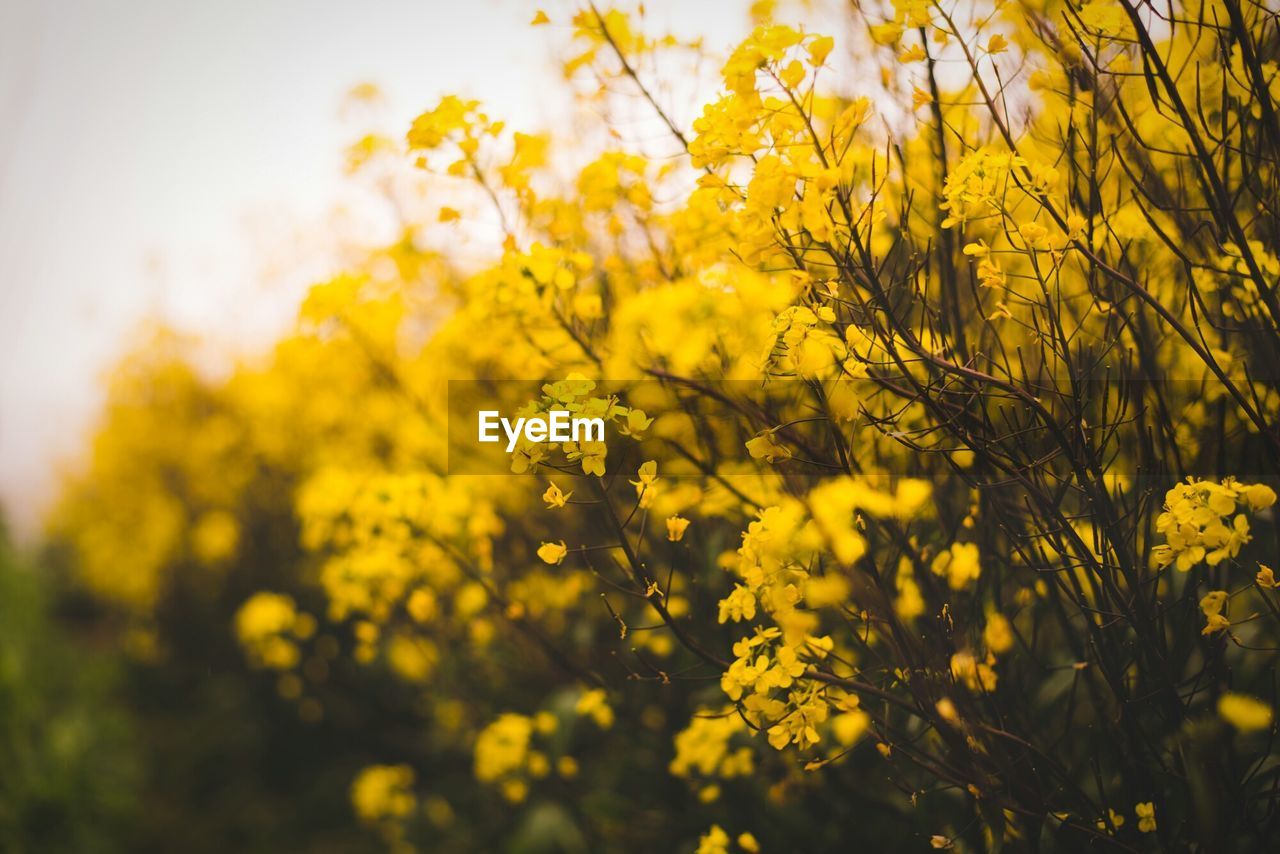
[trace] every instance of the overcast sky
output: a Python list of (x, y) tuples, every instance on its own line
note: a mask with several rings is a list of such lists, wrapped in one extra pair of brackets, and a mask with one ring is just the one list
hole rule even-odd
[[(403, 124), (446, 91), (478, 97), (514, 126), (540, 129), (565, 116), (570, 107), (554, 62), (568, 35), (571, 2), (386, 0), (0, 0), (0, 500), (12, 525), (29, 535), (54, 490), (54, 463), (77, 456), (101, 399), (100, 380), (144, 317), (157, 316), (243, 347), (259, 346), (289, 318), (299, 284), (285, 279), (267, 290), (261, 270), (276, 236), (324, 219), (343, 199), (342, 151), (355, 129), (338, 115), (343, 94), (356, 83), (375, 82), (386, 92), (394, 125)], [(728, 45), (746, 33), (745, 2), (649, 0), (650, 23), (708, 36), (708, 44)], [(529, 28), (529, 22), (539, 5), (553, 17), (553, 27)]]

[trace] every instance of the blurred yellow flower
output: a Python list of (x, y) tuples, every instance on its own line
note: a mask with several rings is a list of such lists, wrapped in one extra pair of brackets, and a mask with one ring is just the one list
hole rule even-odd
[(1217, 708), (1219, 716), (1238, 730), (1247, 733), (1269, 728), (1272, 724), (1273, 714), (1271, 707), (1251, 696), (1235, 693), (1225, 693), (1218, 700)]

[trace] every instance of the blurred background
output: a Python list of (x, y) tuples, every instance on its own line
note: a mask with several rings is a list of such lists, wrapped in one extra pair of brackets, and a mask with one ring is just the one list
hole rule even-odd
[[(571, 33), (569, 26), (529, 27), (537, 9), (564, 23), (577, 7), (567, 2), (388, 0), (354, 3), (343, 0), (229, 0), (217, 3), (163, 0), (0, 0), (0, 501), (14, 536), (29, 543), (55, 490), (57, 466), (83, 448), (87, 427), (102, 400), (101, 377), (150, 317), (199, 335), (214, 362), (270, 340), (291, 318), (306, 287), (334, 268), (334, 235), (373, 240), (384, 219), (343, 176), (343, 150), (374, 121), (398, 135), (423, 108), (449, 92), (476, 99), (515, 128), (563, 128), (574, 120), (574, 104), (557, 62)], [(658, 0), (647, 4), (646, 17), (655, 30), (707, 37), (709, 48), (727, 48), (750, 30), (746, 2), (686, 3)], [(383, 92), (375, 117), (342, 109), (344, 92), (369, 82)]]

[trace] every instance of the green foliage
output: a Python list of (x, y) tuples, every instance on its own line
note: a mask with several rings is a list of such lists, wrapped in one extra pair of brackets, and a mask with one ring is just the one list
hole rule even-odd
[(128, 719), (116, 703), (121, 668), (112, 655), (92, 649), (92, 641), (69, 638), (52, 613), (48, 574), (18, 558), (0, 531), (0, 849), (10, 852), (111, 851), (137, 807), (138, 773)]

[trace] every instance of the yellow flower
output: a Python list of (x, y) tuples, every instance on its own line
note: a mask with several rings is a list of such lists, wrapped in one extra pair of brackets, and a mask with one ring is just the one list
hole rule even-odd
[(545, 12), (541, 10), (537, 10), (529, 25), (533, 26), (544, 25), (551, 21)]
[(545, 502), (548, 509), (557, 508), (563, 508), (573, 493), (564, 493), (557, 485), (552, 482), (542, 496), (542, 500)]
[[(979, 661), (970, 652), (961, 651), (952, 655), (950, 662), (950, 668), (953, 678), (958, 682), (962, 683), (971, 691), (975, 693), (987, 693), (995, 690), (997, 683), (997, 675), (990, 663)], [(993, 657), (990, 661), (995, 662)]]
[(812, 40), (807, 47), (807, 51), (810, 63), (815, 67), (822, 65), (825, 60), (832, 50), (834, 46), (834, 41), (832, 37), (828, 36), (820, 36)]
[(741, 585), (736, 585), (733, 591), (725, 598), (719, 601), (719, 616), (718, 621), (722, 624), (730, 620), (736, 621), (754, 619), (757, 611), (757, 603), (755, 595), (748, 588)]
[(1224, 630), (1230, 626), (1230, 621), (1221, 613), (1228, 599), (1228, 592), (1219, 590), (1208, 593), (1200, 601), (1199, 606), (1207, 621), (1202, 633), (1207, 636)]
[(1002, 34), (994, 34), (990, 39), (987, 46), (987, 52), (990, 54), (997, 54), (1006, 50), (1008, 46), (1008, 41)]
[(1259, 563), (1259, 570), (1255, 577), (1256, 584), (1263, 589), (1273, 589), (1277, 587), (1277, 582), (1273, 570), (1267, 566)]
[(372, 823), (389, 818), (405, 818), (415, 809), (416, 799), (411, 790), (415, 777), (413, 769), (407, 765), (374, 765), (362, 769), (351, 785), (350, 797), (356, 814), (363, 822)]
[(758, 842), (750, 832), (745, 832), (740, 834), (737, 840), (737, 845), (749, 854), (759, 854), (761, 849)]
[(629, 481), (635, 488), (640, 508), (644, 509), (650, 506), (656, 494), (656, 483), (658, 479), (656, 461), (650, 460), (640, 465), (638, 472), (638, 480)]
[(687, 529), (691, 521), (677, 515), (669, 517), (666, 521), (667, 535), (667, 539), (672, 542), (678, 542), (682, 540)]
[(912, 63), (926, 59), (927, 55), (923, 46), (919, 44), (915, 44), (901, 52), (898, 56), (898, 62), (905, 64)]
[(841, 746), (848, 747), (856, 743), (868, 729), (870, 718), (866, 713), (860, 710), (837, 714), (831, 721), (832, 732)]
[(959, 715), (951, 698), (943, 697), (935, 703), (935, 708), (940, 717), (949, 723), (955, 724), (959, 719)]
[(1157, 827), (1155, 816), (1155, 810), (1152, 802), (1144, 802), (1135, 805), (1135, 813), (1138, 819), (1138, 828), (1141, 833), (1151, 833), (1156, 831)]
[(419, 623), (425, 623), (431, 620), (436, 613), (437, 607), (436, 595), (428, 588), (420, 588), (413, 591), (406, 603), (406, 609), (413, 620)]
[(988, 618), (983, 635), (983, 640), (988, 650), (998, 655), (1005, 653), (1013, 647), (1014, 638), (1011, 626), (1008, 620), (1001, 614), (993, 612)]
[(806, 72), (804, 67), (798, 60), (794, 60), (784, 67), (778, 77), (784, 85), (791, 89), (795, 89), (803, 82)]
[(653, 485), (658, 480), (657, 471), (657, 462), (652, 459), (641, 464), (638, 470), (638, 480), (630, 482), (636, 487), (638, 493), (643, 489)]
[(240, 529), (235, 517), (224, 511), (215, 511), (203, 514), (198, 521), (192, 534), (194, 552), (201, 563), (208, 565), (216, 564), (233, 556), (239, 543)]
[(299, 618), (292, 596), (268, 592), (260, 592), (255, 594), (240, 607), (235, 618), (235, 627), (238, 638), (254, 664), (279, 670), (289, 669), (296, 665), (300, 657), (298, 646), (287, 634), (293, 633)]
[(981, 570), (979, 550), (976, 543), (953, 543), (949, 549), (937, 555), (931, 565), (932, 572), (936, 575), (947, 577), (948, 583), (952, 590), (961, 590), (979, 578)]
[(525, 766), (534, 729), (534, 721), (530, 717), (513, 713), (505, 713), (500, 715), (477, 734), (474, 750), (474, 773), (477, 780), (486, 783), (495, 783), (518, 772)]
[(619, 426), (619, 433), (625, 436), (633, 436), (638, 438), (653, 423), (653, 418), (647, 417), (643, 410), (637, 409), (632, 409), (628, 411), (625, 424)]
[(558, 720), (555, 715), (550, 712), (544, 711), (540, 711), (534, 717), (534, 726), (537, 732), (544, 735), (548, 735), (556, 731), (558, 727)]
[(1272, 506), (1277, 500), (1276, 493), (1268, 486), (1264, 484), (1255, 484), (1243, 487), (1242, 494), (1246, 502), (1251, 510), (1260, 510)]
[(438, 221), (443, 223), (456, 221), (461, 218), (461, 213), (457, 210), (447, 206), (441, 208), (438, 214)]
[(1102, 0), (1095, 0), (1080, 7), (1079, 18), (1086, 28), (1104, 35), (1120, 38), (1132, 38), (1133, 31), (1132, 24), (1126, 14), (1123, 6)]
[(386, 647), (386, 660), (392, 671), (407, 682), (417, 683), (426, 682), (434, 671), (439, 657), (437, 648), (431, 641), (424, 637), (397, 633), (390, 638)]
[(1236, 693), (1227, 693), (1219, 698), (1217, 708), (1219, 716), (1241, 732), (1250, 732), (1266, 729), (1271, 726), (1273, 717), (1272, 709), (1262, 701), (1250, 696)]
[(1039, 248), (1043, 246), (1048, 235), (1048, 230), (1043, 226), (1038, 223), (1032, 222), (1020, 226), (1019, 231), (1020, 235), (1025, 242), (1028, 248)]
[(598, 727), (605, 729), (611, 728), (614, 722), (614, 714), (612, 708), (608, 705), (606, 693), (603, 689), (591, 689), (583, 693), (579, 698), (575, 707), (575, 711), (578, 715), (591, 717)]
[(557, 543), (545, 542), (541, 545), (537, 551), (538, 557), (546, 563), (552, 565), (558, 565), (563, 561), (568, 551), (563, 540)]
[(792, 454), (789, 449), (777, 442), (774, 429), (767, 429), (759, 434), (754, 438), (746, 442), (746, 448), (753, 459), (762, 459), (770, 463), (791, 458)]
[(1006, 277), (1003, 270), (998, 263), (988, 258), (984, 258), (978, 263), (977, 274), (982, 287), (996, 288), (1003, 287), (1006, 283)]
[(895, 44), (901, 38), (903, 31), (903, 27), (899, 24), (891, 22), (870, 27), (870, 35), (872, 39), (877, 45), (888, 46)]
[(604, 461), (607, 453), (606, 443), (599, 441), (582, 443), (581, 452), (581, 466), (584, 473), (602, 477), (605, 473)]
[(912, 97), (912, 109), (915, 110), (921, 107), (932, 103), (933, 99), (932, 95), (917, 86), (913, 86)]
[(700, 837), (695, 854), (728, 854), (730, 839), (727, 833), (717, 825), (712, 825), (706, 834)]

